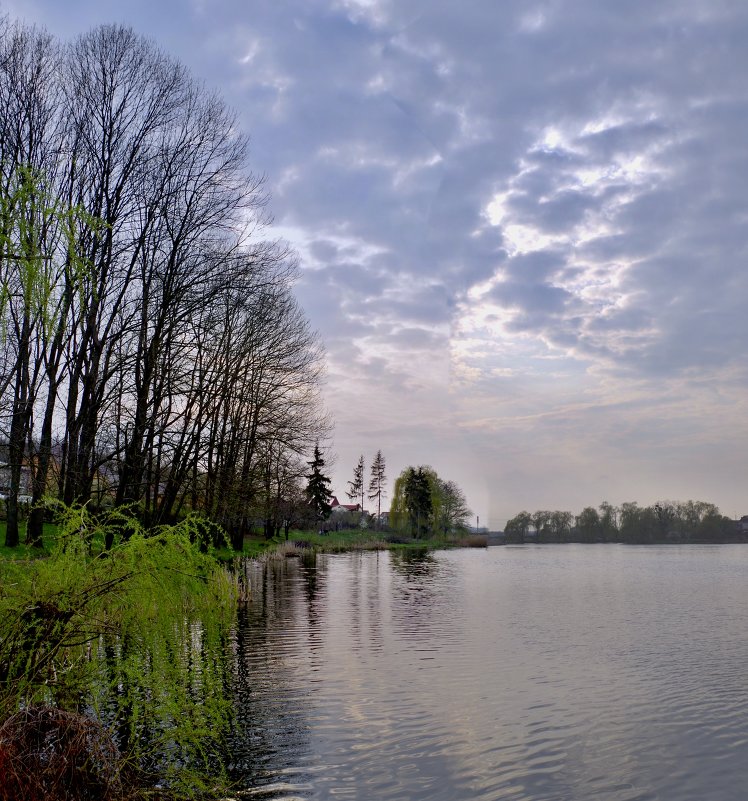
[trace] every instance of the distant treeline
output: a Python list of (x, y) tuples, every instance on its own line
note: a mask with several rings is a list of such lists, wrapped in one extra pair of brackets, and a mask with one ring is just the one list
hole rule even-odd
[(748, 541), (748, 527), (723, 515), (714, 504), (691, 500), (684, 502), (663, 501), (643, 508), (635, 502), (627, 502), (616, 507), (604, 501), (598, 508), (587, 507), (578, 515), (562, 511), (521, 512), (507, 522), (504, 533), (506, 542), (519, 543), (529, 541), (553, 543), (574, 542), (617, 542), (640, 543), (665, 542), (737, 542)]

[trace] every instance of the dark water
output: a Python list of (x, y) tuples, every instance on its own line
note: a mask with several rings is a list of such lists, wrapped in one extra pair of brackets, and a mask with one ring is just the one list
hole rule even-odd
[(405, 556), (385, 552), (323, 556), (307, 565), (296, 559), (254, 570), (251, 601), (243, 608), (233, 652), (240, 728), (234, 747), (234, 772), (257, 799), (459, 800), (466, 799), (649, 801), (745, 801), (748, 797), (748, 546), (646, 546), (509, 546)]

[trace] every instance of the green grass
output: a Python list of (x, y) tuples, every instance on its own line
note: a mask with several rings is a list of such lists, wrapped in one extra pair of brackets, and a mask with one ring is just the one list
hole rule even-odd
[(6, 521), (0, 521), (0, 559), (25, 559), (36, 558), (48, 554), (51, 548), (51, 544), (58, 532), (58, 525), (51, 523), (44, 523), (43, 534), (43, 548), (32, 548), (24, 544), (26, 533), (26, 521), (21, 522), (20, 526), (19, 537), (20, 542), (18, 546), (14, 547), (5, 547), (6, 527)]
[[(341, 552), (355, 550), (376, 550), (441, 549), (457, 547), (486, 547), (486, 538), (468, 534), (461, 536), (436, 536), (426, 539), (415, 539), (395, 534), (389, 531), (380, 531), (369, 529), (352, 529), (350, 530), (332, 531), (326, 534), (315, 532), (292, 532), (289, 542), (303, 541), (316, 550), (323, 552)], [(283, 543), (278, 547), (283, 548)]]
[(244, 556), (250, 558), (256, 558), (268, 551), (276, 547), (278, 543), (274, 540), (267, 540), (262, 537), (253, 536), (245, 538), (243, 548), (241, 552), (236, 551), (228, 545), (213, 550), (212, 553), (214, 557), (220, 561), (229, 562), (238, 556)]
[[(239, 552), (235, 551), (228, 545), (214, 550), (213, 555), (218, 561), (229, 562), (238, 556), (257, 558), (275, 552), (283, 554), (296, 551), (294, 543), (303, 542), (313, 551), (335, 553), (358, 550), (377, 550), (440, 549), (456, 547), (484, 547), (485, 538), (467, 534), (463, 537), (434, 537), (427, 539), (413, 539), (388, 532), (369, 529), (350, 529), (320, 534), (316, 531), (291, 530), (287, 544), (284, 536), (267, 540), (261, 535), (255, 535), (245, 538), (243, 550)], [(16, 548), (4, 547), (6, 523), (0, 520), (0, 559), (28, 559), (43, 556), (50, 552), (52, 541), (59, 529), (52, 523), (44, 523), (44, 547), (40, 549), (31, 548), (23, 544), (26, 533), (26, 523), (21, 524), (20, 538), (21, 542)], [(388, 538), (396, 540), (391, 543)]]
[(333, 549), (347, 545), (358, 546), (366, 542), (379, 542), (384, 540), (384, 533), (372, 530), (362, 529), (349, 529), (338, 531), (331, 531), (322, 535), (317, 531), (292, 531), (289, 540), (294, 541), (304, 541), (321, 548), (328, 546)]

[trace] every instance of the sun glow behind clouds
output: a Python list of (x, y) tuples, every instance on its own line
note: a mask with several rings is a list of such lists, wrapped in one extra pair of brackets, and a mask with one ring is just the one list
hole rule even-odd
[(615, 136), (619, 128), (638, 124), (619, 115), (583, 122), (574, 130), (551, 125), (542, 130), (518, 162), (516, 172), (484, 206), (484, 221), (501, 230), (506, 256), (497, 263), (493, 277), (472, 288), (465, 296), (452, 339), (453, 374), (462, 381), (500, 375), (502, 368), (515, 372), (523, 367), (506, 363), (507, 353), (524, 353), (523, 360), (548, 359), (579, 363), (589, 370), (611, 365), (616, 359), (648, 344), (658, 333), (657, 328), (631, 312), (637, 299), (627, 286), (627, 275), (637, 262), (621, 254), (610, 259), (604, 246), (624, 233), (623, 217), (630, 203), (658, 186), (666, 174), (656, 159), (663, 142), (650, 143), (639, 150), (600, 155), (599, 137)]
[(501, 227), (505, 246), (510, 255), (535, 251), (552, 246), (559, 238), (544, 233), (538, 227), (524, 223), (512, 222), (511, 215), (507, 207), (511, 192), (496, 194), (486, 207), (484, 214), (491, 225)]

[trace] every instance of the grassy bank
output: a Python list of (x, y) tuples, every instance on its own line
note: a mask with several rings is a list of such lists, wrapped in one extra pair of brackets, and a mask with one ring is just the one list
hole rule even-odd
[(20, 543), (17, 547), (5, 547), (6, 527), (6, 521), (0, 521), (0, 559), (27, 559), (36, 558), (44, 555), (50, 552), (52, 544), (58, 533), (58, 525), (51, 523), (44, 523), (43, 536), (43, 542), (44, 544), (42, 548), (32, 548), (24, 544), (26, 533), (26, 521), (21, 523), (19, 535)]
[[(228, 546), (212, 550), (215, 558), (223, 562), (231, 561), (237, 556), (257, 558), (275, 553), (283, 554), (307, 551), (326, 553), (340, 553), (348, 551), (373, 550), (425, 549), (440, 549), (460, 547), (485, 547), (487, 543), (486, 535), (466, 534), (416, 539), (385, 531), (350, 529), (321, 534), (315, 531), (292, 530), (287, 541), (284, 537), (266, 539), (258, 534), (245, 538), (243, 549), (240, 554)], [(51, 523), (44, 523), (43, 548), (32, 548), (22, 543), (26, 533), (23, 522), (20, 533), (21, 544), (13, 549), (4, 545), (6, 523), (0, 520), (0, 559), (34, 559), (50, 553), (59, 531), (58, 525)]]
[(463, 535), (441, 536), (429, 538), (411, 538), (395, 534), (389, 531), (381, 531), (353, 529), (324, 533), (295, 531), (290, 533), (288, 540), (272, 541), (263, 553), (267, 556), (291, 556), (302, 553), (316, 552), (323, 553), (340, 553), (353, 551), (376, 550), (441, 549), (463, 547), (487, 547), (487, 538), (483, 535), (476, 535), (467, 533)]

